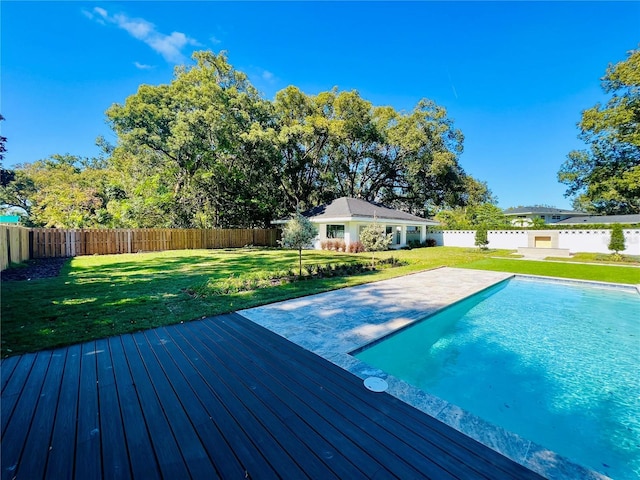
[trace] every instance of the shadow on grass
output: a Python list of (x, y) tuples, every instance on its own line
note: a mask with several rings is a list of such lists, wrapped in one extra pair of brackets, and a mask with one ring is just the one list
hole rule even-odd
[[(190, 320), (291, 297), (326, 290), (332, 285), (340, 285), (340, 279), (332, 278), (313, 287), (312, 282), (303, 282), (294, 286), (285, 285), (254, 292), (205, 298), (192, 298), (183, 291), (210, 278), (225, 278), (259, 272), (278, 271), (297, 268), (298, 252), (275, 250), (252, 250), (197, 251), (164, 252), (160, 255), (149, 254), (74, 258), (67, 264), (58, 277), (26, 282), (2, 282), (2, 356), (53, 347)], [(304, 252), (304, 264), (360, 262), (360, 258), (343, 254)]]

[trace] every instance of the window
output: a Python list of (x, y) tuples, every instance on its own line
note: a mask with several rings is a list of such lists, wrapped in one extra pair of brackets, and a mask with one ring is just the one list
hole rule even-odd
[(344, 239), (345, 235), (345, 226), (343, 225), (327, 225), (326, 236), (328, 238), (337, 238)]
[(392, 244), (399, 245), (401, 240), (401, 227), (397, 226), (398, 227), (390, 226), (386, 226), (386, 233), (387, 235), (392, 234)]
[(421, 228), (418, 226), (407, 226), (406, 229), (406, 237), (407, 243), (412, 241), (415, 242), (419, 242), (421, 238)]

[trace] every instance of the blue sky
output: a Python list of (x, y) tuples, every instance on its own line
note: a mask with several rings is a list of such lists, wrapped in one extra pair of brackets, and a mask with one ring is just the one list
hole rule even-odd
[(121, 103), (142, 84), (170, 83), (175, 65), (189, 62), (192, 50), (226, 50), (230, 64), (246, 73), (265, 98), (272, 99), (278, 90), (294, 84), (310, 95), (333, 88), (356, 90), (375, 105), (390, 105), (399, 110), (410, 110), (422, 98), (429, 98), (447, 109), (449, 116), (465, 136), (465, 150), (459, 162), (470, 175), (487, 182), (502, 207), (541, 204), (570, 209), (570, 201), (563, 196), (566, 188), (555, 179), (568, 151), (585, 146), (577, 137), (581, 111), (606, 99), (599, 84), (608, 64), (620, 62), (640, 41), (640, 2), (334, 2), (112, 2), (24, 2), (5, 0), (0, 4), (1, 50), (0, 112), (6, 119), (0, 126), (8, 140), (5, 166), (38, 160), (59, 152), (92, 157), (99, 153), (94, 141), (100, 134), (113, 143), (116, 138), (105, 122), (104, 111), (114, 103)]

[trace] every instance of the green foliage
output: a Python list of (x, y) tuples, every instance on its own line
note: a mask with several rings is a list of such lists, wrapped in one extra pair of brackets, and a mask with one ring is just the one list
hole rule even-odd
[[(151, 199), (152, 205), (170, 219), (171, 227), (248, 227), (268, 225), (281, 203), (277, 195), (278, 181), (276, 175), (277, 158), (274, 142), (272, 105), (261, 97), (242, 72), (236, 71), (227, 61), (225, 55), (202, 51), (194, 53), (195, 66), (178, 68), (171, 84), (155, 86), (144, 85), (123, 104), (114, 104), (107, 112), (108, 119), (118, 136), (118, 144), (114, 152), (115, 166), (126, 177), (157, 179), (141, 193), (137, 182), (125, 182), (127, 198)], [(143, 217), (147, 205), (120, 206), (121, 211), (136, 213), (135, 217)]]
[(543, 218), (539, 217), (535, 217), (531, 220), (531, 225), (530, 223), (529, 228), (536, 229), (542, 229), (546, 228), (548, 224), (546, 222)]
[(627, 59), (615, 65), (609, 66), (602, 82), (603, 90), (612, 95), (605, 105), (597, 104), (593, 107), (584, 111), (579, 126), (581, 130), (579, 137), (589, 145), (589, 150), (576, 150), (569, 153), (558, 174), (558, 180), (568, 186), (566, 196), (574, 196), (574, 206), (593, 213), (616, 214), (628, 214), (640, 212), (640, 49), (630, 51)]
[(89, 159), (66, 155), (54, 155), (47, 159), (16, 167), (13, 180), (0, 187), (0, 203), (19, 208), (25, 211), (28, 217), (27, 222), (29, 226), (39, 226), (65, 228), (88, 228), (109, 224), (109, 214), (106, 208), (111, 180), (111, 174), (100, 159)]
[(318, 229), (311, 221), (299, 212), (297, 212), (284, 226), (282, 234), (281, 245), (285, 248), (297, 249), (299, 253), (299, 274), (302, 275), (302, 249), (311, 246), (311, 242), (318, 235)]
[[(176, 68), (174, 78), (167, 84), (141, 86), (121, 103), (114, 103), (106, 112), (107, 120), (118, 139), (113, 146), (98, 138), (106, 160), (98, 167), (61, 162), (54, 168), (37, 162), (20, 170), (10, 182), (3, 181), (0, 199), (24, 209), (34, 225), (134, 227), (223, 228), (269, 226), (272, 220), (283, 216), (295, 206), (306, 209), (345, 195), (379, 202), (423, 217), (440, 210), (496, 202), (486, 184), (466, 174), (459, 163), (464, 138), (444, 109), (429, 99), (421, 99), (409, 113), (374, 105), (355, 91), (331, 90), (308, 96), (293, 85), (277, 93), (273, 102), (263, 98), (243, 73), (231, 66), (224, 55), (202, 50), (193, 54), (193, 63)], [(43, 178), (50, 173), (55, 182)]]
[(479, 247), (482, 250), (487, 249), (489, 242), (488, 238), (487, 229), (485, 225), (481, 225), (477, 227), (475, 234), (475, 245)]
[(467, 207), (459, 207), (446, 210), (442, 210), (436, 214), (435, 219), (439, 221), (444, 229), (455, 230), (468, 230), (476, 228), (478, 226), (483, 225), (487, 228), (496, 229), (501, 229), (511, 227), (509, 221), (500, 208), (493, 203), (486, 203), (473, 204)]
[(360, 233), (360, 240), (366, 251), (372, 253), (372, 266), (375, 267), (375, 252), (387, 250), (392, 242), (392, 234), (386, 234), (384, 226), (380, 225), (375, 220), (374, 223), (367, 225)]
[(624, 233), (621, 224), (616, 223), (611, 226), (611, 232), (610, 241), (608, 245), (608, 249), (614, 252), (615, 256), (619, 256), (619, 252), (623, 251), (626, 249)]

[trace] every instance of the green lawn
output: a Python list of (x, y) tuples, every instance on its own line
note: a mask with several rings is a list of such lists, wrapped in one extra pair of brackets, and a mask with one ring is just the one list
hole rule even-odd
[[(394, 256), (408, 263), (404, 266), (379, 270), (345, 278), (334, 277), (295, 282), (236, 294), (197, 296), (189, 293), (206, 282), (297, 269), (297, 252), (268, 249), (192, 250), (126, 255), (89, 256), (72, 258), (64, 267), (59, 277), (39, 280), (2, 283), (2, 334), (1, 355), (4, 356), (74, 343), (218, 314), (273, 302), (384, 279), (441, 266), (451, 266), (635, 284), (640, 283), (640, 269), (631, 267), (550, 263), (507, 259), (508, 251), (481, 252), (473, 249), (439, 247), (380, 253), (379, 258)], [(353, 255), (329, 252), (305, 251), (304, 264), (330, 264), (369, 261), (370, 254)]]

